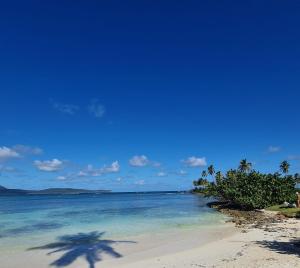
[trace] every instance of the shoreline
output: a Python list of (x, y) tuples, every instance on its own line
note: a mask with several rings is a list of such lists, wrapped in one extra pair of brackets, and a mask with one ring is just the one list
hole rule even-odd
[[(141, 261), (154, 260), (175, 254), (180, 254), (186, 251), (201, 247), (222, 238), (228, 237), (236, 233), (236, 229), (233, 224), (227, 223), (223, 225), (219, 225), (204, 227), (196, 227), (185, 229), (177, 228), (157, 233), (134, 236), (130, 236), (125, 239), (121, 239), (123, 242), (113, 244), (112, 246), (115, 252), (123, 256), (120, 258), (116, 258), (107, 252), (101, 253), (101, 245), (100, 248), (100, 254), (101, 260), (94, 263), (95, 267), (113, 268), (116, 267), (130, 267)], [(49, 255), (49, 253), (55, 251), (50, 249), (40, 249), (38, 250), (30, 250), (14, 252), (5, 252), (5, 254), (0, 254), (0, 261), (5, 268), (25, 267), (38, 268), (48, 267), (54, 262), (61, 258), (67, 251), (57, 252)], [(89, 266), (83, 255), (66, 267), (75, 268), (84, 268)], [(79, 245), (75, 250), (81, 250)], [(114, 236), (115, 241), (119, 240)]]
[(291, 238), (299, 235), (299, 223), (297, 220), (289, 219), (284, 222), (275, 224), (276, 231), (260, 229), (251, 227), (246, 231), (239, 230), (238, 232), (232, 235), (204, 245), (200, 247), (178, 253), (163, 256), (163, 257), (149, 259), (134, 263), (130, 263), (119, 267), (126, 268), (137, 268), (139, 267), (148, 268), (155, 267), (160, 268), (205, 267), (209, 268), (218, 267), (220, 268), (225, 267), (229, 268), (234, 267), (238, 268), (243, 267), (251, 268), (264, 267), (300, 267), (299, 258), (299, 247), (290, 241)]
[[(114, 251), (120, 254), (119, 258), (106, 253), (101, 255), (99, 260), (94, 260), (93, 267), (110, 268), (153, 268), (216, 267), (248, 267), (252, 268), (263, 267), (300, 267), (299, 257), (300, 253), (300, 243), (296, 240), (300, 235), (300, 221), (296, 219), (285, 218), (273, 212), (259, 211), (249, 212), (243, 212), (235, 210), (222, 210), (224, 214), (233, 217), (221, 226), (212, 226), (208, 228), (202, 228), (180, 229), (127, 238), (133, 243), (117, 243), (113, 245)], [(25, 251), (20, 254), (8, 254), (4, 256), (0, 255), (0, 262), (6, 268), (24, 267), (39, 268), (48, 267), (67, 252), (63, 251), (49, 255), (50, 249), (44, 250)], [(81, 268), (90, 267), (83, 255), (69, 265), (59, 267)]]
[(194, 267), (220, 268), (227, 267), (229, 268), (234, 267), (238, 268), (243, 267), (255, 268), (260, 267), (282, 267), (286, 268), (295, 267), (300, 267), (299, 256), (300, 258), (300, 220), (292, 218), (286, 218), (279, 214), (272, 212), (263, 210), (257, 211), (242, 211), (219, 208), (217, 210), (233, 218), (225, 225), (230, 226), (233, 222), (235, 225), (234, 230), (226, 235), (219, 237), (215, 240), (190, 249), (186, 249), (182, 251), (146, 259), (135, 262), (129, 262), (119, 266), (108, 266), (114, 268), (118, 267), (127, 268), (137, 268), (141, 267), (146, 268), (171, 268)]

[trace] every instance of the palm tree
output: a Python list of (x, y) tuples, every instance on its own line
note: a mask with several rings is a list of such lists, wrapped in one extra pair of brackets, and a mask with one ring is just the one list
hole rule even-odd
[(193, 184), (196, 188), (198, 186), (198, 182), (199, 181), (195, 180), (194, 179)]
[(207, 172), (204, 170), (203, 169), (201, 176), (201, 177), (206, 178), (207, 176)]
[(230, 169), (231, 170), (227, 171), (226, 175), (227, 173), (227, 177), (231, 177), (236, 174), (236, 170)]
[(223, 177), (222, 173), (219, 171), (217, 172), (216, 173), (216, 177), (215, 175), (216, 181), (217, 183), (221, 181)]
[(198, 186), (200, 186), (204, 187), (208, 185), (209, 183), (207, 179), (201, 178), (198, 180)]
[(284, 161), (280, 164), (280, 170), (285, 174), (287, 174), (289, 170), (290, 166), (290, 165), (286, 160)]
[(252, 166), (253, 165), (249, 162), (247, 162), (247, 159), (244, 159), (240, 161), (239, 170), (242, 172), (247, 172), (251, 170)]
[(209, 173), (212, 177), (214, 175), (215, 171), (214, 166), (212, 165), (210, 165), (207, 170), (208, 170), (208, 175)]

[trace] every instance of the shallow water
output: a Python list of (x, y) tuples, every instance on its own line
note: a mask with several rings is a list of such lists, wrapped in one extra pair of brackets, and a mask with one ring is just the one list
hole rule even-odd
[(52, 241), (56, 238), (63, 235), (73, 235), (78, 233), (105, 232), (103, 236), (110, 238), (119, 238), (153, 233), (178, 228), (188, 228), (214, 226), (223, 224), (224, 216), (207, 207), (208, 200), (196, 195), (179, 193), (109, 193), (111, 194), (64, 195), (8, 196), (0, 196), (0, 250), (24, 249)]

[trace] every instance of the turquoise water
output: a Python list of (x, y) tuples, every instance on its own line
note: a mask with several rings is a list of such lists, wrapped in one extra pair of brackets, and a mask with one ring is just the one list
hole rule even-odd
[(112, 194), (69, 195), (45, 196), (41, 195), (31, 196), (0, 196), (0, 248), (5, 246), (5, 250), (15, 248), (25, 248), (31, 245), (33, 246), (40, 243), (51, 241), (58, 236), (92, 232), (105, 232), (104, 236), (111, 238), (119, 238), (147, 234), (154, 232), (162, 232), (167, 229), (178, 228), (190, 228), (202, 226), (221, 225), (224, 221), (224, 217), (205, 205), (208, 200), (195, 195), (182, 193), (110, 193)]

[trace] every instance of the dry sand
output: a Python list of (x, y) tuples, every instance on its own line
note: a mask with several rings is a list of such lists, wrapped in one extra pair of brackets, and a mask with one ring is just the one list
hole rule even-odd
[(168, 268), (195, 267), (234, 267), (238, 268), (245, 267), (273, 267), (300, 267), (300, 246), (293, 244), (292, 240), (300, 235), (300, 222), (297, 220), (288, 220), (283, 223), (276, 223), (272, 228), (262, 229), (239, 230), (234, 234), (196, 248), (175, 253), (175, 254), (162, 255), (158, 257), (147, 259), (137, 262), (131, 263), (121, 266), (109, 266), (107, 267), (138, 268), (155, 268), (153, 267)]

